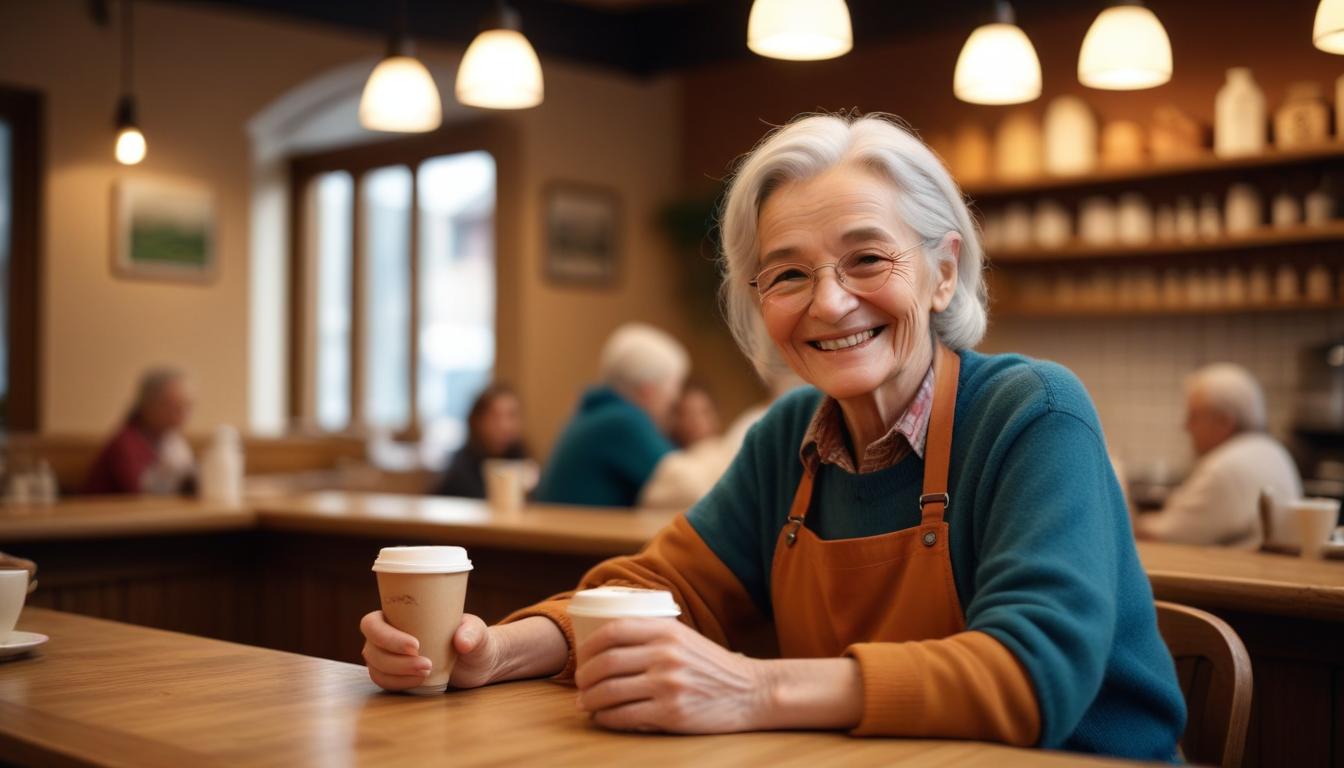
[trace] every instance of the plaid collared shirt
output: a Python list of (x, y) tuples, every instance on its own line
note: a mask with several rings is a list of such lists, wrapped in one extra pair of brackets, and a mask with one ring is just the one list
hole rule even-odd
[(850, 473), (865, 473), (877, 471), (894, 465), (912, 451), (922, 459), (924, 451), (933, 400), (934, 386), (934, 369), (930, 366), (914, 398), (888, 433), (869, 445), (863, 453), (863, 461), (857, 466), (846, 440), (842, 413), (836, 400), (830, 397), (824, 398), (811, 421), (800, 448), (800, 458), (810, 471), (815, 472), (820, 464), (833, 464)]

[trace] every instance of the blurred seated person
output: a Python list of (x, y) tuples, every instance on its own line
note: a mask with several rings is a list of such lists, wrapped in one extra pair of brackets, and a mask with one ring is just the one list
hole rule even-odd
[(686, 449), (697, 444), (706, 439), (717, 437), (721, 431), (722, 426), (717, 403), (705, 385), (693, 380), (687, 382), (673, 408), (670, 435), (673, 441), (679, 448)]
[[(685, 509), (696, 503), (718, 482), (741, 448), (748, 430), (764, 415), (773, 402), (788, 392), (806, 383), (787, 367), (777, 366), (762, 376), (770, 391), (770, 398), (745, 409), (722, 434), (704, 437), (692, 444), (684, 444), (682, 449), (668, 454), (659, 462), (652, 476), (646, 484), (639, 500), (639, 506), (663, 509)], [(686, 393), (678, 407), (684, 406)], [(688, 385), (688, 393), (694, 385)]]
[(522, 404), (516, 393), (505, 385), (495, 384), (482, 391), (475, 400), (468, 414), (468, 436), (466, 444), (452, 458), (434, 490), (434, 495), (476, 498), (485, 498), (486, 493), (483, 466), (485, 461), (491, 459), (519, 460), (529, 458), (522, 437)]
[(1135, 525), (1136, 537), (1186, 544), (1256, 549), (1265, 537), (1258, 512), (1259, 494), (1266, 489), (1279, 499), (1298, 499), (1302, 493), (1301, 480), (1293, 460), (1283, 446), (1266, 432), (1266, 408), (1262, 390), (1251, 374), (1240, 366), (1223, 363), (1201, 368), (1187, 379), (1187, 413), (1185, 425), (1196, 457), (1195, 467), (1186, 481), (1173, 492), (1160, 512), (1138, 516)]
[(182, 433), (192, 405), (191, 393), (184, 375), (178, 370), (157, 367), (146, 372), (141, 378), (133, 406), (120, 428), (100, 452), (83, 488), (85, 494), (142, 494), (169, 495), (193, 492), (195, 483), (195, 463), (191, 448)]
[(646, 324), (631, 323), (619, 327), (606, 341), (600, 357), (600, 383), (583, 394), (574, 414), (559, 436), (534, 495), (539, 502), (600, 506), (634, 507), (644, 486), (661, 458), (675, 448), (662, 429), (667, 425), (690, 366), (685, 348), (667, 333)]

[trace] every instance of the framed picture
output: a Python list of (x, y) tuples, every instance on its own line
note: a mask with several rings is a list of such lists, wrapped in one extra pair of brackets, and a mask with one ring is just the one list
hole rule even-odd
[(558, 282), (583, 285), (604, 286), (614, 284), (618, 275), (620, 241), (619, 200), (614, 190), (570, 183), (556, 183), (549, 186), (545, 195), (545, 272), (550, 279)]
[(122, 277), (208, 282), (216, 275), (215, 236), (213, 198), (208, 188), (199, 185), (143, 179), (122, 179), (114, 186), (113, 272)]

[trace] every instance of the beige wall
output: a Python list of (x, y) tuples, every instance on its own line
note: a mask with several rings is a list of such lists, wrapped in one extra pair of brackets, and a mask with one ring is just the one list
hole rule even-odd
[[(136, 89), (150, 154), (142, 166), (127, 170), (113, 163), (111, 117), (117, 95), (117, 38), (112, 30), (95, 28), (80, 0), (0, 3), (0, 81), (44, 91), (48, 100), (44, 243), (46, 261), (43, 318), (43, 431), (99, 433), (118, 419), (137, 373), (147, 365), (169, 361), (193, 373), (198, 388), (197, 430), (222, 421), (245, 425), (248, 417), (248, 293), (251, 148), (245, 130), (246, 122), (285, 92), (331, 69), (378, 52), (382, 41), (332, 28), (300, 25), (242, 13), (147, 2), (137, 4)], [(510, 372), (530, 407), (529, 437), (538, 449), (547, 448), (593, 370), (604, 335), (625, 319), (651, 321), (683, 335), (687, 324), (672, 289), (676, 268), (654, 225), (654, 213), (679, 184), (679, 91), (675, 81), (645, 82), (543, 60), (548, 96), (542, 108), (508, 117), (521, 128), (523, 188), (499, 190), (523, 212), (521, 273), (500, 279), (520, 281), (501, 295), (519, 297), (513, 312), (522, 336), (500, 339), (501, 348), (512, 344), (519, 369)], [(115, 179), (130, 175), (190, 179), (210, 185), (217, 199), (219, 278), (206, 286), (133, 281), (116, 278), (110, 273), (110, 198)], [(625, 229), (621, 282), (613, 289), (577, 289), (550, 285), (542, 275), (541, 196), (546, 184), (559, 179), (614, 187), (623, 202)], [(426, 57), (455, 62), (458, 51), (421, 46)]]

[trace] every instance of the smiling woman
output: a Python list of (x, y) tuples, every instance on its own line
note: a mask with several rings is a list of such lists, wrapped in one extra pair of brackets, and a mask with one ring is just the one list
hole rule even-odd
[[(763, 373), (784, 363), (811, 385), (782, 397), (748, 435), (732, 466), (712, 491), (634, 557), (611, 559), (587, 573), (580, 588), (612, 584), (669, 590), (681, 608), (681, 621), (627, 619), (609, 622), (576, 647), (565, 594), (519, 612), (489, 630), (470, 617), (454, 639), (460, 656), (452, 684), (464, 687), (540, 674), (574, 675), (581, 707), (607, 728), (695, 733), (768, 729), (843, 728), (857, 734), (975, 739), (1169, 760), (1184, 726), (1184, 707), (1170, 656), (1157, 631), (1152, 592), (1137, 558), (1126, 508), (1109, 462), (1096, 413), (1080, 381), (1060, 366), (1013, 355), (985, 356), (971, 350), (987, 327), (980, 238), (959, 190), (934, 154), (910, 132), (886, 117), (804, 116), (771, 134), (743, 163), (732, 182), (723, 213), (725, 303), (737, 342)], [(424, 661), (376, 612), (364, 618), (370, 673), (384, 687), (412, 687), (424, 676)]]

